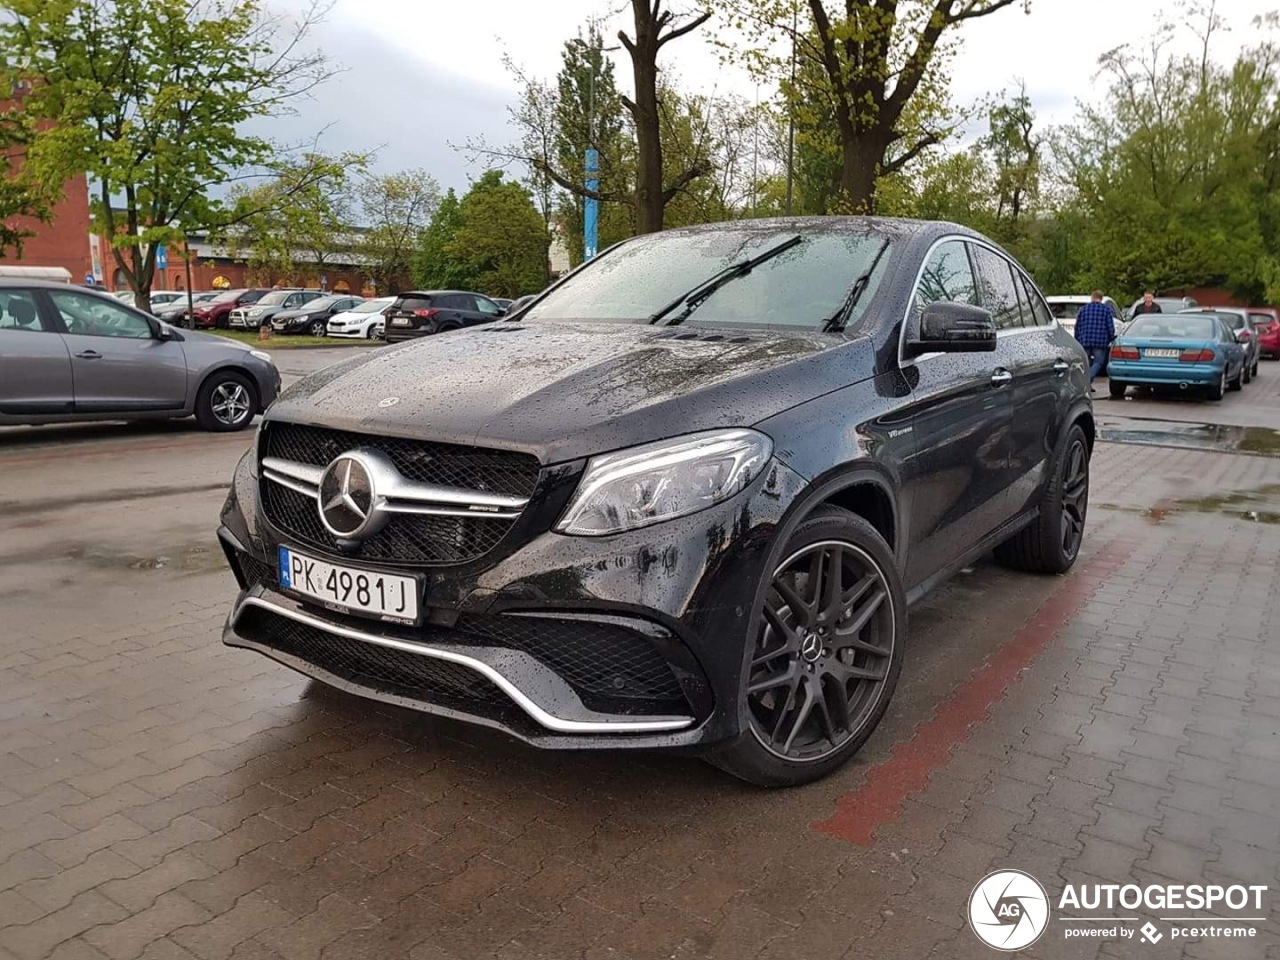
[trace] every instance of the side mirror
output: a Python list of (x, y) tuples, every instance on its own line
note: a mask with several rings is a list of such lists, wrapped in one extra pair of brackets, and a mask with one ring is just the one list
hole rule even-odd
[(501, 317), (506, 315), (508, 312), (508, 308), (506, 308), (499, 306), (497, 312), (497, 316)]
[(951, 302), (935, 302), (926, 306), (922, 312), (919, 336), (906, 342), (906, 355), (910, 357), (932, 352), (989, 352), (996, 349), (997, 336), (993, 315), (986, 309), (967, 304)]
[(152, 326), (154, 339), (161, 341), (173, 340), (173, 333), (164, 323), (157, 321), (153, 321)]

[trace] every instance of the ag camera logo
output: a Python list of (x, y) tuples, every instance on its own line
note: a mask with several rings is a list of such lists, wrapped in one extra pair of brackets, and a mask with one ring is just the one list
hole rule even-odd
[(985, 944), (1001, 951), (1014, 952), (1030, 946), (1040, 938), (1048, 926), (1049, 902), (1046, 891), (1036, 879), (1019, 870), (1000, 870), (987, 875), (975, 887), (969, 899), (968, 914), (971, 929)]

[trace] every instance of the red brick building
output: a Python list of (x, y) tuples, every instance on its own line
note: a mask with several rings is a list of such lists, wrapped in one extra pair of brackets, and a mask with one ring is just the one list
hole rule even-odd
[(62, 267), (70, 272), (73, 283), (83, 283), (85, 276), (94, 270), (94, 262), (90, 239), (90, 219), (86, 176), (80, 175), (69, 180), (65, 186), (62, 199), (53, 208), (51, 221), (47, 224), (25, 217), (15, 217), (6, 222), (11, 226), (33, 234), (24, 240), (21, 256), (12, 250), (0, 257), (0, 264), (46, 267)]

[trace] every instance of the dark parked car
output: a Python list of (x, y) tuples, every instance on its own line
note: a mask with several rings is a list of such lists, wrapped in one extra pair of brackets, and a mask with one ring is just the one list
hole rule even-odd
[(385, 315), (385, 339), (390, 343), (489, 322), (503, 316), (504, 310), (486, 296), (462, 291), (411, 291), (400, 294)]
[(658, 748), (699, 752), (739, 777), (770, 786), (808, 782), (837, 768), (859, 749), (884, 714), (906, 655), (907, 604), (985, 552), (1020, 570), (1059, 574), (1074, 564), (1085, 529), (1094, 425), (1083, 349), (1058, 325), (1029, 277), (996, 245), (957, 225), (856, 217), (743, 221), (659, 232), (622, 242), (567, 276), (521, 315), (430, 342), (362, 356), (299, 381), (268, 411), (255, 448), (237, 467), (218, 533), (240, 586), (223, 638), (354, 693), (498, 728), (549, 749)]
[(329, 318), (351, 309), (363, 302), (363, 297), (348, 295), (324, 296), (309, 301), (301, 307), (278, 312), (271, 319), (271, 326), (275, 333), (298, 334), (306, 333), (315, 337), (325, 336)]
[(219, 291), (192, 292), (189, 297), (185, 295), (177, 299), (153, 308), (153, 315), (170, 323), (181, 323), (185, 321), (190, 307), (201, 305), (210, 301), (219, 295)]
[(52, 423), (85, 420), (133, 420), (195, 416), (202, 427), (216, 431), (241, 430), (276, 397), (281, 379), (269, 355), (234, 341), (193, 331), (180, 331), (109, 296), (61, 284), (0, 280), (0, 425)]
[(506, 315), (513, 315), (522, 310), (536, 299), (539, 294), (528, 294), (515, 299), (506, 310)]
[(195, 325), (200, 328), (227, 328), (229, 324), (229, 316), (233, 309), (253, 305), (271, 290), (267, 288), (242, 288), (223, 291), (210, 301), (195, 306)]

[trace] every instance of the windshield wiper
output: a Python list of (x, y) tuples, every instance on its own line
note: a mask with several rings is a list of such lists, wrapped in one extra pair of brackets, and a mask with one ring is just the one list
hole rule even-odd
[(729, 266), (713, 277), (673, 300), (648, 318), (649, 324), (654, 324), (678, 307), (683, 306), (683, 310), (667, 324), (676, 325), (681, 323), (706, 300), (722, 287), (735, 279), (748, 274), (757, 266), (802, 242), (802, 236), (796, 235), (752, 258)]
[(849, 316), (861, 296), (869, 285), (871, 277), (889, 246), (889, 240), (885, 239), (878, 250), (868, 270), (855, 280), (839, 309), (830, 317), (825, 319), (822, 329), (825, 332), (837, 332), (843, 329), (847, 322)]

